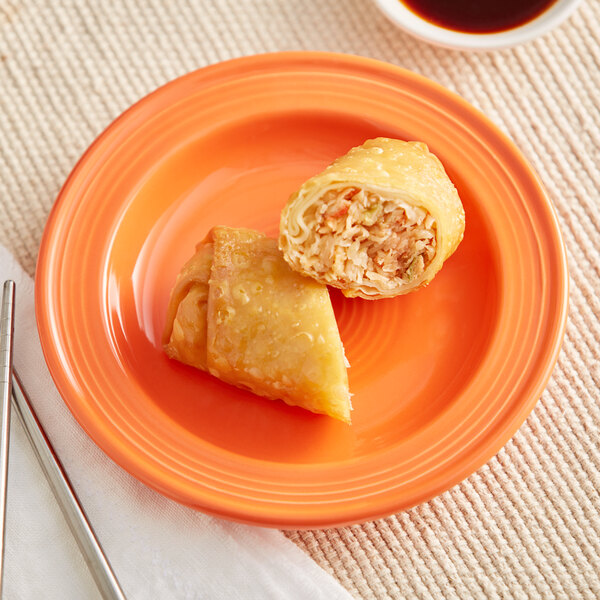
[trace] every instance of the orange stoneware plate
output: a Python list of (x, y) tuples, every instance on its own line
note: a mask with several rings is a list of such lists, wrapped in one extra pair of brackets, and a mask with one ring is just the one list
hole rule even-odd
[[(201, 69), (165, 85), (126, 111), (94, 142), (70, 175), (49, 218), (39, 255), (36, 295), (37, 317), (45, 356), (61, 395), (90, 437), (118, 464), (152, 488), (180, 502), (209, 513), (244, 522), (287, 528), (310, 528), (348, 524), (387, 515), (424, 501), (455, 485), (489, 460), (519, 428), (542, 392), (556, 360), (564, 330), (567, 307), (567, 270), (564, 248), (553, 208), (538, 178), (516, 147), (488, 120), (459, 97), (425, 78), (388, 64), (352, 56), (316, 53), (283, 53), (244, 58)], [(280, 212), (290, 193), (339, 155), (377, 135), (425, 142), (442, 161), (463, 199), (467, 223), (464, 241), (429, 287), (407, 296), (377, 301), (346, 299), (331, 289), (332, 300), (350, 364), (349, 376), (354, 406), (351, 426), (242, 391), (165, 357), (160, 342), (169, 295), (178, 271), (210, 228), (217, 224), (255, 228), (276, 237)]]

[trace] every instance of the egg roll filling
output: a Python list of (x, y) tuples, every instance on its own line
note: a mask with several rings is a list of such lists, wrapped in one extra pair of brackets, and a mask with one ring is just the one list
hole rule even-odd
[(376, 283), (379, 288), (390, 289), (396, 288), (400, 280), (407, 283), (420, 276), (434, 258), (436, 250), (436, 220), (426, 209), (397, 200), (387, 199), (381, 194), (368, 190), (345, 186), (341, 188), (328, 189), (318, 204), (312, 206), (305, 216), (306, 222), (315, 224), (308, 228), (309, 234), (304, 243), (305, 253), (299, 257), (302, 267), (315, 275), (326, 279), (333, 278), (345, 283)]

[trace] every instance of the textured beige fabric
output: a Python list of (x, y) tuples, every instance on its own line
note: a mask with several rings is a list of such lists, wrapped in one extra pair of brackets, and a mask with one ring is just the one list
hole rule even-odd
[(556, 205), (568, 250), (571, 272), (571, 308), (564, 347), (550, 383), (536, 409), (515, 437), (491, 462), (460, 485), (431, 502), (385, 520), (337, 530), (287, 534), (343, 583), (358, 598), (600, 598), (600, 318), (600, 111), (600, 2), (589, 0), (557, 31), (520, 48), (486, 53), (465, 53), (438, 49), (412, 39), (389, 25), (369, 0), (187, 0), (1, 0), (0, 5), (0, 239), (32, 274), (43, 225), (59, 188), (79, 156), (99, 132), (128, 105), (167, 80), (204, 65), (232, 57), (260, 52), (299, 49), (339, 51), (384, 59), (423, 74), (454, 90), (481, 109), (514, 139), (538, 170)]

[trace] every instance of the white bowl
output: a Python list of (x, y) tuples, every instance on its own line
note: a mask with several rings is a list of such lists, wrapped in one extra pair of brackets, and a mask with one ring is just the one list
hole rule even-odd
[(445, 28), (434, 24), (413, 12), (404, 5), (401, 0), (375, 0), (376, 4), (389, 19), (399, 27), (410, 34), (421, 39), (441, 46), (458, 49), (488, 50), (512, 46), (528, 41), (549, 31), (564, 21), (577, 7), (581, 0), (558, 0), (536, 18), (520, 26), (508, 30), (491, 33), (473, 33), (461, 32)]

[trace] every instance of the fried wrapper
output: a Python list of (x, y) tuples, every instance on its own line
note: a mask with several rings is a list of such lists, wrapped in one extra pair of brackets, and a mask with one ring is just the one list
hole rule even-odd
[(205, 239), (197, 245), (196, 252), (192, 258), (187, 261), (178, 275), (175, 285), (171, 293), (162, 341), (165, 352), (169, 357), (202, 370), (208, 370), (206, 359), (207, 318), (209, 287), (209, 280), (212, 266), (213, 254), (212, 231)]
[(350, 398), (344, 353), (328, 292), (326, 287), (291, 270), (282, 257), (276, 241), (252, 230), (216, 227), (198, 247), (196, 255), (185, 265), (173, 291), (164, 335), (165, 351), (171, 357), (209, 372), (224, 381), (270, 399), (276, 399), (350, 423)]
[(465, 213), (457, 191), (438, 158), (422, 142), (408, 142), (386, 138), (378, 138), (367, 141), (336, 160), (321, 173), (308, 180), (289, 199), (281, 214), (279, 245), (287, 262), (293, 269), (322, 283), (337, 287), (348, 297), (359, 296), (368, 299), (388, 298), (414, 291), (428, 284), (456, 249), (463, 238), (465, 226)]

